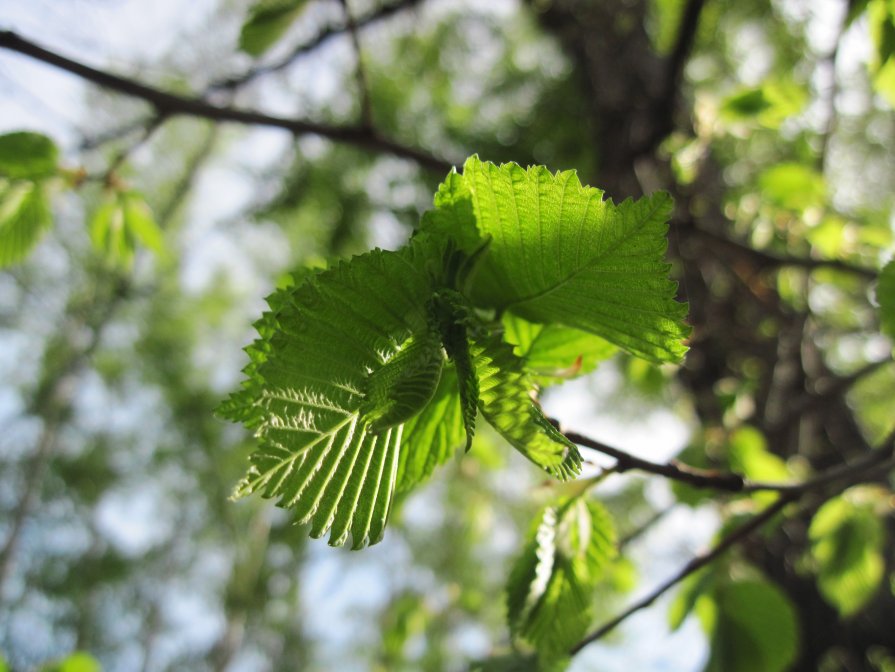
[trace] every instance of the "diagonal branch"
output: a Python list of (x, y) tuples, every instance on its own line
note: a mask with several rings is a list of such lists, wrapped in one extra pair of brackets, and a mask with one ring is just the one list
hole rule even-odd
[(653, 462), (578, 433), (563, 431), (564, 436), (577, 445), (599, 452), (616, 460), (613, 470), (618, 473), (633, 470), (654, 474), (698, 488), (708, 488), (731, 493), (752, 493), (765, 491), (798, 494), (822, 488), (834, 482), (860, 482), (866, 479), (869, 472), (878, 472), (880, 467), (891, 461), (895, 452), (895, 432), (880, 447), (849, 463), (842, 464), (820, 473), (805, 481), (792, 483), (774, 483), (753, 481), (738, 473), (699, 469), (673, 460), (666, 463)]
[(823, 491), (829, 486), (837, 486), (821, 494), (822, 500), (834, 496), (848, 487), (866, 480), (869, 474), (886, 473), (895, 466), (895, 431), (885, 439), (881, 445), (850, 464), (844, 464), (822, 473), (807, 481), (784, 488), (775, 502), (729, 533), (707, 552), (695, 556), (678, 571), (648, 594), (586, 636), (571, 649), (569, 654), (574, 655), (589, 644), (602, 638), (635, 613), (653, 604), (660, 596), (698, 570), (710, 564), (731, 548), (759, 529), (791, 503), (795, 502), (807, 493)]
[(451, 167), (451, 162), (421, 149), (404, 145), (396, 141), (382, 136), (373, 129), (360, 126), (337, 126), (305, 120), (273, 116), (254, 110), (213, 105), (201, 98), (183, 96), (152, 87), (130, 79), (97, 69), (48, 50), (10, 31), (0, 31), (0, 47), (26, 55), (64, 70), (105, 88), (136, 98), (141, 99), (152, 105), (159, 117), (186, 115), (221, 122), (230, 122), (279, 128), (289, 131), (294, 135), (318, 135), (338, 143), (349, 144), (366, 150), (388, 153), (415, 161), (427, 169), (439, 172), (447, 172)]
[(694, 557), (676, 573), (641, 599), (634, 603), (624, 611), (586, 636), (569, 651), (570, 655), (574, 655), (589, 644), (600, 639), (613, 630), (630, 616), (654, 603), (660, 596), (695, 572), (711, 563), (732, 547), (767, 523), (787, 505), (797, 499), (798, 495), (794, 493), (783, 494), (771, 505), (726, 536), (709, 551)]
[(704, 240), (719, 250), (730, 252), (749, 259), (760, 268), (772, 270), (784, 267), (796, 267), (812, 270), (826, 268), (851, 274), (869, 280), (875, 280), (879, 273), (874, 269), (854, 264), (838, 259), (819, 259), (780, 254), (755, 248), (719, 234), (713, 233), (690, 222), (685, 224), (684, 231)]
[(642, 471), (685, 483), (694, 487), (714, 489), (729, 492), (742, 492), (746, 489), (747, 481), (742, 475), (733, 473), (724, 473), (712, 470), (702, 470), (674, 461), (663, 464), (644, 459), (586, 436), (573, 432), (563, 431), (564, 436), (577, 445), (597, 451), (616, 460), (615, 471), (622, 472), (633, 470)]
[(692, 50), (695, 40), (701, 13), (705, 4), (706, 0), (689, 0), (684, 9), (675, 43), (668, 60), (666, 82), (665, 97), (668, 102), (672, 102), (676, 94), (680, 89), (680, 85), (686, 63)]

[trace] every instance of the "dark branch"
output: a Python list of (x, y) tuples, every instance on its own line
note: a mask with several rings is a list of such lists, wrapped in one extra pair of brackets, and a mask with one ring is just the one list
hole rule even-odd
[(760, 250), (720, 235), (711, 232), (692, 224), (687, 226), (685, 222), (685, 230), (689, 233), (705, 240), (714, 247), (748, 258), (761, 269), (772, 270), (784, 267), (798, 267), (810, 270), (826, 268), (851, 274), (870, 280), (875, 280), (879, 274), (876, 270), (836, 259), (817, 259), (779, 254), (768, 251)]
[(747, 484), (745, 478), (738, 474), (697, 469), (693, 467), (674, 461), (666, 463), (656, 463), (636, 456), (575, 432), (563, 432), (566, 437), (575, 444), (600, 452), (616, 460), (615, 471), (620, 472), (636, 470), (663, 476), (699, 488), (708, 488), (730, 492), (742, 492)]
[(694, 557), (676, 573), (644, 597), (633, 604), (627, 609), (586, 636), (570, 650), (570, 655), (574, 655), (589, 644), (602, 638), (633, 614), (651, 605), (662, 595), (690, 575), (711, 563), (732, 547), (768, 522), (787, 505), (797, 499), (798, 495), (794, 493), (782, 495), (771, 505), (726, 536), (708, 552)]
[(836, 486), (824, 493), (823, 498), (831, 497), (852, 485), (866, 481), (869, 474), (885, 473), (895, 465), (895, 432), (892, 432), (880, 446), (852, 463), (838, 466), (802, 483), (780, 488), (781, 494), (774, 503), (726, 536), (709, 551), (694, 557), (676, 573), (644, 597), (582, 639), (570, 651), (570, 655), (574, 655), (589, 644), (600, 639), (613, 630), (630, 616), (654, 603), (659, 597), (690, 575), (709, 564), (764, 525), (785, 507), (807, 493), (823, 491), (829, 486)]
[(562, 431), (566, 438), (578, 445), (598, 452), (617, 460), (612, 470), (619, 473), (634, 470), (654, 474), (698, 488), (705, 488), (734, 493), (752, 493), (764, 491), (798, 494), (823, 487), (832, 483), (841, 481), (848, 482), (865, 479), (868, 472), (891, 459), (895, 450), (895, 432), (880, 447), (852, 463), (840, 465), (820, 473), (806, 481), (794, 483), (773, 483), (752, 481), (737, 473), (699, 469), (673, 460), (667, 463), (659, 463), (644, 459), (586, 436), (574, 432)]
[(0, 47), (21, 53), (74, 74), (86, 80), (108, 89), (143, 100), (152, 105), (159, 116), (186, 115), (221, 122), (230, 122), (279, 128), (289, 131), (296, 136), (310, 134), (377, 152), (384, 152), (412, 160), (433, 171), (446, 172), (452, 165), (449, 161), (420, 149), (410, 147), (380, 135), (373, 129), (357, 126), (336, 126), (309, 121), (268, 115), (258, 111), (213, 105), (200, 98), (182, 96), (168, 92), (101, 70), (86, 65), (45, 49), (10, 31), (0, 31)]
[[(343, 24), (328, 27), (309, 41), (298, 46), (290, 53), (280, 60), (270, 64), (257, 66), (242, 74), (214, 82), (210, 85), (209, 90), (232, 89), (237, 88), (251, 81), (260, 76), (283, 70), (290, 66), (302, 56), (315, 50), (332, 39), (352, 30), (347, 22)], [(360, 29), (379, 22), (399, 12), (419, 4), (422, 0), (402, 0), (379, 8), (374, 11), (357, 18), (354, 22), (355, 30)]]
[(705, 0), (689, 0), (684, 9), (675, 43), (668, 60), (668, 73), (666, 79), (666, 100), (672, 99), (680, 89), (680, 85), (686, 63), (692, 50), (696, 35), (702, 10), (705, 4)]

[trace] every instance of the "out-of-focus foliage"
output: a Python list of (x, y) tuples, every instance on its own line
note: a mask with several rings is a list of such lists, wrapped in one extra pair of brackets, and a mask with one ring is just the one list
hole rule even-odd
[(0, 135), (0, 268), (16, 263), (26, 256), (52, 223), (48, 191), (52, 187), (47, 183), (57, 174), (58, 150), (52, 140), (41, 134), (21, 131)]
[[(57, 669), (87, 652), (107, 670), (355, 669), (528, 671), (549, 669), (888, 670), (894, 661), (891, 459), (851, 478), (820, 484), (671, 591), (673, 635), (638, 610), (615, 631), (569, 658), (568, 649), (777, 498), (775, 492), (724, 492), (613, 469), (612, 460), (581, 448), (582, 479), (558, 484), (506, 444), (474, 402), (487, 395), (492, 423), (524, 452), (536, 423), (511, 422), (537, 389), (544, 417), (662, 464), (669, 456), (710, 473), (740, 472), (750, 483), (809, 482), (866, 460), (891, 434), (895, 393), (893, 236), (895, 24), (892, 0), (801, 2), (795, 0), (444, 2), (440, 0), (240, 0), (226, 3), (155, 3), (130, 22), (127, 3), (16, 5), (4, 25), (69, 58), (224, 108), (259, 111), (343, 130), (341, 140), (196, 119), (100, 89), (64, 87), (21, 56), (1, 51), (0, 231), (0, 648), (14, 670)], [(462, 206), (537, 190), (555, 211), (598, 220), (570, 170), (614, 199), (616, 216), (645, 222), (643, 241), (586, 240), (606, 263), (575, 269), (560, 311), (551, 284), (577, 260), (575, 236), (558, 237), (555, 248), (515, 239), (504, 207), (460, 246), (476, 263), (448, 263), (477, 309), (443, 301), (456, 315), (485, 321), (499, 338), (476, 350), (471, 329), (448, 337), (454, 360), (390, 394), (396, 365), (369, 385), (382, 410), (363, 407), (373, 424), (403, 420), (403, 441), (418, 448), (398, 455), (388, 531), (382, 543), (360, 555), (307, 542), (310, 530), (259, 498), (227, 502), (257, 445), (246, 433), (215, 418), (213, 411), (234, 387), (266, 295), (277, 312), (342, 260), (380, 246), (391, 255), (429, 226), (453, 226), (471, 213)], [(478, 152), (475, 181), (456, 173), (427, 210), (446, 172), (382, 151), (382, 139), (455, 161)], [(649, 285), (662, 303), (689, 302), (689, 339), (677, 318), (658, 321), (638, 293)], [(531, 370), (511, 387), (479, 385), (475, 366), (497, 372), (524, 365)], [(588, 564), (577, 555), (612, 518), (618, 538)], [(249, 370), (266, 357), (272, 319), (257, 322), (262, 344), (248, 348)], [(544, 525), (544, 510), (558, 512), (572, 500), (579, 526)], [(531, 549), (540, 526), (569, 543)], [(404, 358), (419, 365), (436, 339), (424, 337)], [(502, 599), (511, 573), (518, 579), (519, 610)], [(327, 340), (306, 358), (323, 371)], [(676, 362), (690, 348), (682, 364), (653, 364), (624, 351)], [(541, 223), (527, 197), (520, 220)], [(657, 205), (662, 217), (635, 217), (647, 205)], [(472, 200), (452, 207), (453, 185)], [(500, 269), (509, 265), (523, 282), (507, 282)], [(364, 315), (360, 294), (347, 311)]]

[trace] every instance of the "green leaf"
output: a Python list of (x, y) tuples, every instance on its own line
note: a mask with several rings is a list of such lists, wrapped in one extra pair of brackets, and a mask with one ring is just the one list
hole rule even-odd
[(45, 184), (26, 181), (6, 182), (0, 181), (0, 267), (5, 267), (21, 261), (39, 241), (43, 234), (53, 223)]
[(124, 225), (133, 236), (136, 241), (157, 254), (163, 254), (165, 250), (164, 246), (163, 233), (154, 218), (151, 210), (143, 196), (135, 191), (123, 192), (120, 197), (124, 220)]
[(677, 285), (668, 279), (669, 266), (665, 262), (667, 222), (673, 204), (665, 192), (616, 206), (597, 189), (582, 186), (573, 171), (551, 174), (545, 167), (522, 168), (516, 164), (493, 165), (472, 156), (464, 166), (462, 187), (453, 174), (448, 179), (453, 200), (443, 199), (440, 208), (453, 209), (456, 222), (463, 224), (469, 198), (480, 239), (491, 239), (488, 252), (478, 266), (469, 294), (475, 305), (511, 311), (532, 322), (560, 324), (592, 333), (651, 361), (681, 361), (686, 349), (681, 340), (690, 332), (682, 322), (687, 306), (674, 300)]
[(799, 112), (805, 105), (808, 97), (805, 89), (791, 82), (772, 80), (755, 87), (741, 88), (723, 101), (720, 112), (723, 119), (730, 121), (753, 121), (768, 128), (776, 129), (789, 117)]
[(564, 659), (573, 645), (583, 637), (592, 620), (593, 593), (608, 564), (615, 554), (615, 533), (611, 518), (602, 506), (595, 502), (576, 498), (555, 506), (547, 507), (541, 514), (537, 525), (529, 535), (523, 551), (514, 564), (508, 579), (507, 594), (508, 621), (512, 635), (533, 645), (542, 660)]
[(711, 634), (711, 654), (704, 672), (784, 672), (795, 659), (798, 648), (798, 633), (795, 612), (790, 601), (781, 590), (769, 582), (758, 580), (745, 580), (718, 584), (712, 594), (710, 617), (703, 620)]
[(677, 631), (693, 610), (698, 600), (704, 595), (710, 591), (715, 581), (715, 573), (708, 568), (690, 575), (681, 585), (669, 608), (668, 615), (668, 624), (672, 631)]
[[(404, 425), (383, 426), (370, 402), (390, 398), (383, 386), (391, 383), (395, 392), (409, 380), (393, 370), (384, 378), (381, 373), (414, 343), (428, 340), (432, 328), (426, 304), (434, 289), (426, 263), (436, 252), (423, 240), (398, 252), (375, 250), (308, 278), (302, 285), (279, 290), (270, 301), (272, 310), (259, 322), (259, 340), (250, 348), (249, 381), (219, 410), (225, 416), (250, 423), (260, 441), (249, 472), (236, 488), (235, 497), (255, 492), (279, 499), (279, 505), (292, 509), (300, 523), (310, 523), (314, 538), (330, 531), (329, 544), (342, 545), (351, 535), (354, 549), (381, 540), (396, 485)], [(401, 408), (400, 416), (415, 414), (440, 398), (424, 399), (424, 393), (405, 396), (403, 404), (420, 403), (420, 408)], [(410, 367), (422, 361), (416, 354), (403, 362)], [(424, 384), (412, 375), (415, 386)]]
[(502, 318), (506, 341), (514, 346), (514, 353), (524, 361), (526, 366), (540, 383), (547, 385), (587, 373), (595, 369), (598, 363), (610, 357), (617, 352), (617, 348), (610, 343), (590, 333), (554, 324), (546, 325), (533, 323), (508, 312)]
[(810, 207), (822, 205), (826, 197), (826, 188), (823, 176), (810, 167), (796, 163), (782, 163), (765, 170), (759, 177), (758, 182), (765, 198), (779, 207), (796, 211), (802, 211)]
[(105, 258), (108, 263), (118, 266), (129, 266), (133, 259), (135, 248), (135, 242), (132, 234), (125, 223), (125, 216), (121, 201), (118, 194), (111, 193), (107, 196), (94, 213), (89, 224), (90, 236), (95, 249)]
[(470, 667), (470, 672), (563, 672), (569, 665), (570, 659), (559, 659), (547, 661), (540, 661), (537, 655), (515, 652), (509, 654), (496, 656), (483, 660), (473, 662)]
[(143, 197), (135, 191), (108, 192), (103, 201), (94, 213), (90, 221), (90, 235), (95, 249), (111, 264), (117, 266), (128, 267), (133, 261), (138, 243), (158, 254), (164, 254), (165, 250), (162, 232), (152, 215), (150, 208)]
[(239, 40), (239, 49), (253, 56), (259, 56), (277, 42), (304, 10), (309, 0), (260, 0), (253, 5), (246, 20), (241, 29)]
[(463, 445), (466, 435), (457, 385), (457, 374), (453, 366), (449, 366), (444, 369), (437, 389), (432, 399), (420, 413), (405, 423), (396, 479), (396, 492), (406, 492), (430, 476), (435, 467), (443, 463)]
[(366, 399), (361, 409), (361, 419), (374, 432), (379, 432), (400, 424), (418, 414), (431, 400), (440, 379), (444, 358), (438, 333), (431, 328), (410, 336), (401, 346), (399, 351), (382, 366), (374, 370), (367, 378), (365, 391)]
[(566, 439), (544, 416), (532, 398), (534, 384), (526, 372), (522, 362), (513, 352), (512, 347), (504, 342), (499, 335), (485, 330), (470, 335), (470, 349), (479, 385), (479, 408), (486, 420), (514, 447), (534, 463), (560, 480), (568, 480), (580, 473), (581, 458), (576, 446)]
[(882, 332), (889, 336), (891, 339), (895, 340), (895, 260), (891, 260), (885, 266), (880, 273), (876, 289), (876, 299), (880, 307), (880, 319)]
[(41, 672), (101, 672), (102, 668), (99, 662), (91, 655), (85, 652), (77, 651), (56, 662), (45, 665), (41, 668)]
[(58, 162), (58, 150), (54, 142), (50, 138), (38, 133), (21, 131), (0, 135), (0, 177), (11, 179), (39, 180), (56, 175)]
[[(750, 426), (742, 426), (734, 431), (729, 437), (728, 446), (728, 455), (731, 469), (751, 480), (775, 483), (786, 482), (789, 478), (789, 472), (784, 461), (778, 456), (768, 450), (764, 435), (758, 430)], [(771, 492), (762, 492), (752, 495), (759, 501), (772, 501), (776, 498), (776, 494)]]
[(433, 319), (438, 326), (446, 353), (455, 366), (458, 380), (460, 404), (466, 435), (466, 451), (470, 449), (474, 436), (476, 415), (479, 402), (479, 384), (469, 349), (468, 328), (476, 322), (473, 313), (460, 294), (451, 290), (442, 290), (433, 297), (430, 307)]
[(873, 596), (880, 587), (885, 571), (885, 563), (882, 554), (885, 534), (883, 525), (869, 504), (856, 504), (846, 495), (829, 500), (816, 512), (809, 529), (809, 536), (812, 542), (811, 554), (818, 566), (818, 582), (821, 593), (843, 616), (849, 616), (860, 610)]

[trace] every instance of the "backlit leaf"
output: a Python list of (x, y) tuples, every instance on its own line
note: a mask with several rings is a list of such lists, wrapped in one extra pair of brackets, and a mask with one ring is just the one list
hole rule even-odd
[(812, 542), (811, 553), (818, 566), (818, 583), (822, 594), (844, 617), (859, 611), (879, 588), (885, 572), (885, 562), (882, 555), (885, 533), (882, 523), (869, 505), (855, 504), (846, 496), (840, 496), (825, 503), (817, 512), (812, 520), (809, 535)]
[(4, 267), (21, 261), (37, 243), (53, 222), (45, 184), (27, 181), (6, 182), (0, 179), (0, 267)]
[[(311, 524), (311, 535), (316, 537), (330, 531), (330, 544), (341, 545), (351, 536), (354, 549), (381, 540), (396, 485), (404, 425), (378, 426), (370, 406), (371, 399), (387, 400), (389, 395), (378, 386), (390, 383), (403, 385), (401, 375), (388, 375), (389, 381), (370, 381), (412, 344), (429, 338), (431, 326), (425, 306), (434, 289), (424, 261), (432, 251), (419, 243), (396, 253), (376, 250), (310, 277), (303, 285), (279, 291), (271, 301), (272, 309), (259, 324), (259, 339), (249, 353), (256, 360), (246, 369), (251, 378), (220, 411), (228, 417), (252, 424), (261, 445), (252, 458), (252, 467), (235, 492), (236, 497), (259, 491), (266, 497), (279, 497), (279, 505), (292, 509), (300, 522)], [(401, 415), (419, 413), (430, 402), (421, 395), (414, 397), (421, 408), (401, 410)], [(416, 356), (406, 362), (417, 363)]]
[(239, 48), (252, 56), (259, 56), (277, 42), (304, 10), (309, 0), (260, 0), (251, 7), (248, 17), (242, 27), (239, 38)]
[(512, 568), (507, 584), (507, 605), (510, 630), (514, 637), (526, 641), (534, 646), (542, 660), (564, 659), (571, 648), (585, 633), (593, 617), (593, 593), (615, 551), (615, 531), (609, 514), (598, 503), (580, 498), (575, 498), (558, 505), (547, 507), (542, 513), (535, 529), (530, 533), (524, 549)]
[(453, 366), (446, 366), (442, 374), (438, 387), (432, 399), (420, 413), (405, 423), (402, 439), (402, 448), (399, 459), (396, 486), (397, 492), (405, 492), (430, 476), (435, 467), (443, 463), (465, 443), (466, 436), (457, 385), (457, 375)]
[(487, 254), (479, 264), (469, 290), (473, 304), (510, 311), (532, 322), (555, 323), (590, 332), (651, 361), (680, 361), (687, 348), (681, 342), (690, 330), (681, 322), (687, 307), (675, 300), (676, 285), (668, 279), (669, 265), (663, 260), (667, 244), (665, 236), (672, 203), (665, 192), (617, 206), (603, 199), (603, 191), (581, 185), (574, 171), (552, 174), (544, 167), (522, 168), (516, 164), (493, 165), (473, 157), (465, 163), (462, 188), (455, 185), (457, 177), (449, 176), (454, 197), (446, 208), (469, 210), (465, 195), (467, 189), (480, 239), (491, 239)]
[(616, 346), (592, 334), (575, 329), (554, 324), (547, 325), (532, 323), (511, 313), (506, 313), (503, 318), (506, 341), (514, 346), (514, 351), (525, 363), (537, 380), (544, 384), (550, 384), (581, 375), (594, 370), (599, 362), (608, 358), (617, 352)]
[(796, 211), (802, 211), (812, 206), (818, 206), (822, 204), (826, 196), (826, 188), (824, 178), (812, 168), (798, 163), (782, 163), (765, 170), (759, 177), (759, 185), (765, 198), (777, 206)]
[(534, 385), (510, 346), (501, 340), (499, 335), (484, 331), (471, 337), (470, 346), (479, 387), (479, 407), (486, 420), (514, 447), (530, 460), (561, 481), (571, 479), (580, 472), (581, 458), (575, 445), (569, 441), (548, 421), (532, 398)]
[(56, 174), (58, 165), (58, 150), (54, 142), (50, 138), (38, 133), (21, 131), (0, 135), (0, 177), (10, 179), (39, 180), (50, 177)]
[(798, 632), (795, 611), (790, 601), (783, 592), (772, 583), (759, 580), (743, 580), (718, 583), (711, 594), (710, 609), (711, 616), (703, 620), (710, 634), (711, 654), (704, 672), (783, 672), (793, 663), (798, 650)]

